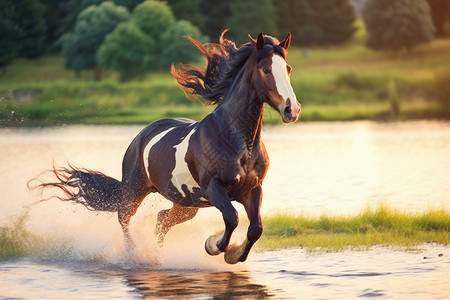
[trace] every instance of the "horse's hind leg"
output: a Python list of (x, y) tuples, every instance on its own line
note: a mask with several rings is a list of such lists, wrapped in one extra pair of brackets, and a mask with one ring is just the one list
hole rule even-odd
[(184, 207), (175, 203), (172, 208), (160, 211), (158, 214), (156, 227), (155, 234), (157, 238), (158, 244), (161, 248), (164, 242), (164, 238), (167, 233), (172, 227), (176, 225), (187, 221), (193, 218), (197, 214), (198, 208), (188, 207)]
[[(146, 197), (147, 193), (141, 193), (143, 192), (133, 195), (127, 194), (129, 195), (122, 198), (122, 202), (119, 206), (118, 213), (118, 219), (123, 231), (125, 240), (125, 247), (129, 250), (133, 249), (135, 245), (131, 237), (129, 230), (129, 225), (131, 217), (135, 214), (142, 201)], [(128, 192), (122, 193), (124, 194)]]
[(152, 187), (151, 183), (147, 177), (141, 158), (141, 154), (139, 150), (139, 146), (135, 139), (130, 145), (125, 154), (122, 166), (122, 197), (118, 209), (118, 219), (120, 224), (121, 224), (125, 239), (126, 248), (130, 249), (134, 247), (134, 244), (130, 235), (129, 228), (130, 219), (136, 212), (144, 198), (151, 192), (155, 191)]

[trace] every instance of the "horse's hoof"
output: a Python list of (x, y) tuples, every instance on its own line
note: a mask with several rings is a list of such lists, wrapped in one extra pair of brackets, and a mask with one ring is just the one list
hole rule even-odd
[(242, 254), (243, 250), (244, 247), (233, 244), (235, 245), (231, 245), (225, 253), (224, 257), (225, 261), (229, 264), (235, 264), (239, 262)]
[(205, 244), (205, 249), (208, 254), (213, 256), (217, 255), (221, 253), (221, 250), (218, 248), (217, 243), (222, 237), (223, 235), (223, 231), (210, 236), (206, 241)]

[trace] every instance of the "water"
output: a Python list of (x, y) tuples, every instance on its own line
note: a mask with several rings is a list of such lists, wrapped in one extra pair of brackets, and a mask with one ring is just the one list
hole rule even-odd
[[(222, 256), (208, 257), (202, 245), (208, 236), (223, 227), (220, 214), (213, 208), (202, 209), (194, 220), (174, 228), (168, 235), (164, 249), (158, 250), (154, 248), (153, 231), (156, 214), (161, 208), (170, 207), (169, 203), (156, 195), (148, 196), (130, 224), (138, 249), (132, 254), (124, 252), (121, 231), (115, 214), (91, 212), (82, 207), (54, 200), (32, 205), (40, 196), (27, 190), (26, 182), (53, 164), (64, 165), (67, 158), (74, 165), (94, 169), (120, 179), (121, 162), (125, 149), (142, 126), (70, 126), (54, 128), (14, 129), (0, 128), (0, 226), (10, 225), (12, 221), (26, 211), (29, 216), (27, 227), (30, 232), (46, 239), (45, 246), (22, 259), (0, 262), (0, 298), (143, 298), (276, 298), (339, 299), (375, 297), (405, 299), (446, 299), (450, 294), (447, 282), (450, 271), (450, 246), (423, 245), (414, 253), (385, 248), (374, 248), (367, 252), (348, 252), (321, 254), (309, 254), (300, 249), (250, 254), (248, 262), (235, 266), (224, 265)], [(355, 214), (365, 207), (379, 203), (409, 211), (422, 211), (432, 208), (450, 208), (450, 122), (421, 121), (394, 123), (358, 122), (342, 123), (308, 123), (291, 126), (264, 127), (263, 137), (272, 163), (264, 184), (263, 216), (282, 211), (315, 216), (324, 213), (342, 215)], [(234, 238), (239, 242), (246, 232), (241, 229)], [(239, 208), (241, 219), (245, 224), (244, 211)]]
[[(127, 268), (102, 262), (76, 261), (52, 262), (25, 260), (0, 263), (0, 298), (57, 299), (104, 299), (108, 298), (127, 299), (141, 298), (222, 299), (260, 299), (264, 298), (285, 299), (346, 299), (369, 298), (410, 299), (448, 299), (450, 289), (448, 285), (449, 257), (450, 253), (449, 248), (435, 246), (426, 248), (421, 252), (404, 252), (386, 249), (373, 249), (368, 252), (349, 252), (314, 255), (305, 253), (297, 249), (252, 254), (242, 270), (227, 270), (218, 263), (197, 269), (156, 269), (152, 266), (144, 265)], [(445, 256), (439, 257), (440, 252)]]

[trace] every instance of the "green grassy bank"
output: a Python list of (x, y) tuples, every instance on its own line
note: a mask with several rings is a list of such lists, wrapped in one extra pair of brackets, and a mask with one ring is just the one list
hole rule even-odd
[[(410, 249), (429, 242), (446, 245), (450, 244), (450, 212), (443, 209), (430, 210), (422, 213), (408, 213), (382, 206), (375, 209), (368, 209), (357, 215), (344, 217), (324, 215), (318, 218), (311, 218), (281, 214), (263, 218), (264, 224), (264, 234), (257, 244), (258, 250), (276, 250), (289, 247), (302, 247), (309, 251), (327, 252), (347, 249), (358, 250), (366, 250), (375, 245), (386, 246), (394, 246), (406, 249)], [(4, 260), (30, 256), (35, 257), (61, 257), (70, 252), (70, 242), (50, 240), (29, 233), (26, 226), (27, 218), (25, 214), (9, 226), (0, 227), (0, 261)]]
[[(306, 53), (298, 48), (291, 48), (287, 59), (294, 69), (291, 79), (293, 87), (302, 105), (304, 121), (320, 120), (397, 119), (438, 118), (450, 118), (450, 106), (445, 95), (450, 85), (450, 73), (446, 71), (446, 66), (450, 65), (450, 39), (440, 39), (431, 44), (418, 47), (411, 53), (380, 53), (369, 50), (358, 42), (353, 42), (337, 47), (310, 49)], [(167, 70), (152, 73), (141, 79), (123, 83), (118, 82), (116, 72), (106, 71), (102, 82), (92, 81), (92, 72), (84, 71), (77, 79), (73, 73), (64, 69), (62, 56), (52, 55), (34, 60), (17, 59), (8, 68), (6, 74), (0, 75), (0, 126), (60, 125), (77, 123), (88, 124), (145, 124), (158, 118), (179, 116), (200, 119), (210, 112), (212, 108), (205, 108), (198, 103), (187, 99)], [(264, 121), (271, 123), (280, 122), (279, 116), (268, 109)]]
[(450, 212), (443, 209), (431, 210), (421, 213), (408, 213), (382, 206), (375, 209), (367, 209), (357, 215), (344, 217), (338, 216), (323, 215), (318, 218), (311, 218), (299, 216), (291, 216), (283, 214), (275, 215), (264, 219), (265, 230), (262, 239), (258, 242), (259, 248), (274, 250), (289, 247), (303, 247), (310, 251), (337, 251), (345, 249), (365, 250), (374, 245), (387, 246), (396, 246), (409, 249), (423, 243), (435, 243), (447, 245), (450, 243)]

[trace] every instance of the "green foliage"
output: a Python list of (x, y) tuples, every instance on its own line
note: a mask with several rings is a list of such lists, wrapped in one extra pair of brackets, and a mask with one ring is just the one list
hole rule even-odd
[(445, 26), (446, 22), (450, 21), (450, 1), (446, 0), (427, 0), (428, 3), (430, 7), (433, 21), (436, 31), (436, 35), (439, 36), (444, 36), (445, 34)]
[(14, 57), (19, 56), (30, 58), (34, 58), (43, 54), (45, 49), (44, 43), (46, 28), (46, 24), (43, 17), (45, 8), (39, 1), (33, 0), (3, 0), (0, 4), (0, 34), (1, 40), (0, 59), (0, 66), (4, 66), (10, 62)]
[(168, 0), (167, 2), (172, 10), (177, 20), (184, 20), (188, 21), (194, 25), (199, 28), (204, 28), (207, 17), (208, 18), (206, 14), (202, 13), (201, 9), (201, 5), (203, 0)]
[(207, 35), (215, 41), (219, 35), (224, 29), (228, 28), (226, 24), (231, 15), (230, 1), (216, 0), (201, 0), (200, 8), (203, 15), (207, 16), (203, 27), (201, 28), (203, 33)]
[(1, 67), (5, 68), (13, 59), (19, 55), (20, 46), (20, 42), (23, 32), (15, 21), (13, 13), (14, 9), (13, 2), (15, 1), (5, 1), (0, 4), (0, 39), (1, 43), (0, 52), (0, 69)]
[(173, 63), (183, 62), (187, 63), (195, 61), (199, 53), (183, 36), (189, 36), (202, 42), (206, 42), (198, 28), (187, 21), (180, 21), (176, 23), (171, 10), (166, 3), (153, 1), (146, 1), (137, 7), (130, 21), (126, 24), (120, 24), (105, 40), (97, 53), (97, 57), (100, 63), (108, 68), (114, 69), (120, 73), (120, 78), (122, 81), (131, 79), (132, 77), (141, 76), (150, 70), (154, 70), (160, 68), (167, 68)]
[[(71, 10), (75, 10), (75, 0), (67, 0), (63, 1), (57, 0), (39, 0), (45, 7), (44, 19), (46, 20), (47, 28), (45, 36), (45, 45), (47, 51), (53, 51), (61, 47), (57, 42), (64, 33), (71, 30), (67, 30), (67, 24), (70, 17)], [(74, 24), (75, 20), (74, 17), (72, 25)]]
[(144, 33), (132, 22), (126, 22), (118, 25), (112, 33), (107, 36), (97, 53), (97, 58), (99, 63), (107, 67), (115, 70), (119, 72), (121, 81), (127, 80), (135, 76), (145, 73), (149, 69), (151, 64), (155, 62), (154, 54), (150, 50), (155, 48), (155, 41), (149, 36)]
[(90, 6), (79, 14), (74, 31), (63, 36), (62, 41), (62, 53), (65, 59), (65, 64), (68, 69), (76, 70), (91, 69), (97, 67), (97, 61), (96, 54), (106, 36), (115, 29), (118, 24), (129, 19), (129, 13), (126, 8), (117, 6), (108, 1), (98, 6)]
[(144, 33), (150, 36), (155, 40), (158, 50), (162, 49), (163, 45), (161, 45), (161, 39), (164, 32), (175, 23), (175, 18), (173, 13), (169, 6), (165, 2), (161, 2), (153, 0), (148, 0), (138, 5), (133, 12), (131, 19)]
[(434, 32), (434, 27), (432, 21), (428, 4), (425, 0), (368, 0), (365, 5), (363, 11), (363, 17), (368, 34), (366, 46), (374, 50), (400, 50), (403, 48), (410, 50), (415, 46), (419, 44), (432, 42)]
[(230, 5), (231, 15), (226, 24), (230, 29), (230, 35), (237, 45), (244, 43), (249, 41), (247, 35), (257, 36), (261, 32), (268, 35), (277, 36), (278, 32), (276, 24), (277, 20), (276, 12), (271, 0), (252, 1), (230, 0)]
[(336, 44), (344, 42), (350, 39), (355, 31), (354, 25), (355, 19), (354, 10), (348, 0), (335, 0), (331, 1), (327, 0), (308, 0), (309, 3), (314, 12), (313, 18), (314, 20), (314, 25), (318, 28), (319, 32), (316, 42), (319, 44)]
[(163, 35), (161, 40), (164, 47), (162, 51), (160, 60), (159, 62), (161, 67), (168, 68), (172, 64), (181, 63), (179, 62), (188, 63), (196, 62), (199, 56), (199, 50), (195, 47), (184, 37), (188, 36), (203, 43), (207, 41), (201, 34), (200, 30), (189, 22), (182, 19), (170, 27)]
[[(48, 34), (52, 34), (54, 31), (55, 38), (59, 38), (65, 33), (71, 32), (74, 30), (77, 18), (81, 12), (90, 6), (95, 5), (97, 6), (106, 1), (111, 1), (116, 5), (125, 7), (131, 11), (144, 0), (61, 0), (41, 0), (47, 7), (47, 11), (46, 16), (50, 27)], [(58, 42), (55, 46), (60, 46)], [(51, 41), (51, 37), (48, 37)]]
[(280, 34), (284, 34), (288, 32), (292, 32), (292, 44), (296, 45), (305, 46), (313, 44), (317, 41), (320, 36), (320, 31), (314, 22), (314, 12), (307, 0), (286, 0), (277, 2), (276, 8), (278, 19), (277, 23)]
[(43, 54), (45, 49), (44, 41), (45, 41), (46, 24), (43, 17), (44, 15), (45, 8), (38, 0), (15, 0), (15, 6), (16, 20), (18, 24), (23, 32), (21, 43), (20, 55), (29, 58), (34, 58)]

